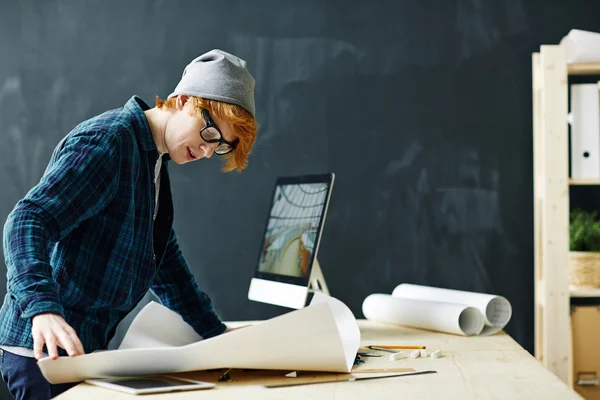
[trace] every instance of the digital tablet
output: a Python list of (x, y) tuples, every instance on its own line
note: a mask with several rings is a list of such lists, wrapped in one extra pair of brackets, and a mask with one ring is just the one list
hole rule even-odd
[(206, 382), (192, 380), (170, 376), (162, 375), (159, 376), (129, 377), (87, 380), (84, 382), (94, 385), (130, 394), (138, 395), (160, 393), (214, 388), (215, 384)]

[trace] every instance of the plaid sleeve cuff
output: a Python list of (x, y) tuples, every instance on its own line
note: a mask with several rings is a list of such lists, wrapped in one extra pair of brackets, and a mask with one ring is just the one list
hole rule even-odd
[(225, 324), (221, 320), (212, 307), (208, 307), (210, 308), (198, 316), (194, 315), (190, 317), (192, 320), (187, 322), (196, 330), (196, 332), (205, 339), (206, 339), (222, 334), (227, 328)]
[(23, 299), (18, 302), (21, 310), (21, 318), (26, 318), (26, 319), (34, 317), (36, 315), (44, 313), (52, 313), (60, 315), (64, 318), (64, 310), (61, 304), (51, 297), (54, 296), (36, 296), (36, 299)]
[(201, 336), (205, 339), (206, 339), (217, 336), (223, 333), (227, 328), (225, 324), (221, 322), (220, 322), (218, 326), (209, 331), (208, 331), (203, 335)]

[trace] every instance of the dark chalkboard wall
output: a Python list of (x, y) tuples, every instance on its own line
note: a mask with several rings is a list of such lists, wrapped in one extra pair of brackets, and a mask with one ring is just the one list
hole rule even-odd
[(3, 222), (15, 203), (39, 180), (54, 146), (74, 125), (107, 109), (121, 106), (135, 93), (151, 103), (155, 95), (166, 97), (179, 80), (183, 68), (194, 57), (212, 48), (222, 48), (246, 59), (257, 82), (256, 103), (261, 135), (246, 172), (222, 175), (216, 158), (184, 166), (170, 166), (175, 206), (175, 224), (183, 251), (203, 289), (210, 294), (219, 313), (227, 320), (268, 318), (289, 310), (247, 301), (247, 289), (257, 260), (262, 231), (275, 177), (283, 175), (335, 172), (337, 177), (319, 256), (330, 290), (362, 319), (361, 301), (371, 292), (390, 292), (398, 283), (407, 282), (506, 295), (515, 309), (507, 331), (529, 351), (533, 351), (533, 288), (531, 55), (542, 43), (555, 44), (572, 28), (600, 31), (600, 3), (589, 1), (549, 2), (541, 0), (463, 1), (233, 1), (0, 1), (0, 8), (0, 218)]

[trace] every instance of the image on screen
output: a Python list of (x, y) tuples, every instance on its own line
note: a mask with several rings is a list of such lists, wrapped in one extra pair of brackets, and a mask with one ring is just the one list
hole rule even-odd
[(267, 226), (258, 271), (262, 272), (297, 277), (306, 277), (309, 272), (309, 265), (317, 236), (320, 222), (327, 197), (328, 189), (328, 183), (308, 183), (307, 184), (277, 185)]

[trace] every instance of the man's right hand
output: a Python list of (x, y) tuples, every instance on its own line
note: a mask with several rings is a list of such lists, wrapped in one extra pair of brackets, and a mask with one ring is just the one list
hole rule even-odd
[(85, 354), (82, 344), (75, 331), (60, 315), (52, 313), (36, 314), (32, 320), (32, 332), (34, 344), (34, 355), (37, 361), (43, 357), (43, 345), (46, 344), (48, 356), (54, 359), (58, 359), (58, 354), (57, 345), (64, 349), (70, 357)]

